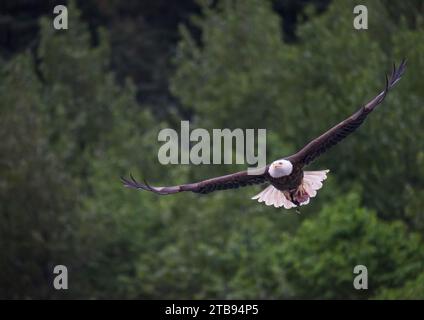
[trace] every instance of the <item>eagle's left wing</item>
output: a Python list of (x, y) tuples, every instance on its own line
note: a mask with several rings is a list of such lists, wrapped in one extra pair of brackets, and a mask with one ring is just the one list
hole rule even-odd
[(390, 79), (386, 78), (386, 85), (384, 90), (355, 113), (317, 138), (313, 140), (295, 154), (286, 158), (293, 163), (297, 163), (303, 165), (307, 165), (320, 155), (343, 139), (358, 128), (369, 114), (373, 111), (375, 107), (381, 103), (390, 89), (401, 79), (406, 67), (406, 61), (404, 58), (397, 69), (394, 65)]

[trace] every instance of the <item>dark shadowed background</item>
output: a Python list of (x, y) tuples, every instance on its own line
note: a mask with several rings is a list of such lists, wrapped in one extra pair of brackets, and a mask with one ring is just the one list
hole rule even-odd
[[(424, 298), (424, 128), (424, 4), (421, 0), (391, 1), (267, 0), (167, 1), (66, 1), (2, 0), (0, 12), (0, 299), (134, 298), (139, 299), (166, 298), (278, 299), (307, 298), (369, 299)], [(408, 69), (403, 79), (360, 130), (317, 160), (310, 168), (332, 170), (321, 191), (300, 213), (267, 207), (249, 199), (260, 190), (258, 186), (207, 195), (182, 194), (166, 197), (124, 189), (118, 178), (131, 172), (137, 177), (145, 177), (154, 184), (178, 184), (244, 169), (240, 165), (159, 165), (157, 132), (168, 127), (179, 129), (180, 120), (190, 120), (193, 128), (267, 128), (267, 159), (272, 160), (287, 155), (347, 116), (383, 88), (385, 72), (404, 57), (408, 58)], [(53, 7), (65, 3), (69, 12), (69, 30), (53, 29)], [(369, 13), (368, 30), (353, 29), (353, 7), (365, 3)], [(69, 276), (68, 290), (53, 289), (54, 265), (67, 265)], [(355, 290), (353, 268), (359, 264), (367, 266), (369, 290)]]

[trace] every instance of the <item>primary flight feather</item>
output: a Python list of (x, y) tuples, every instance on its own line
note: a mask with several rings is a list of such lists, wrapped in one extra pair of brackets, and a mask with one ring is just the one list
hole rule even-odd
[(311, 171), (304, 171), (303, 168), (309, 164), (320, 155), (339, 142), (359, 127), (370, 113), (383, 101), (389, 91), (401, 78), (406, 68), (406, 60), (403, 60), (397, 69), (394, 64), (390, 78), (386, 77), (385, 89), (352, 115), (312, 141), (296, 153), (287, 157), (277, 160), (266, 166), (262, 174), (256, 175), (248, 174), (247, 170), (198, 182), (174, 186), (156, 187), (150, 186), (145, 180), (144, 184), (137, 182), (131, 174), (129, 179), (121, 178), (125, 187), (149, 191), (161, 195), (165, 195), (188, 191), (205, 194), (218, 190), (224, 190), (269, 182), (270, 185), (257, 195), (252, 198), (269, 206), (282, 207), (288, 209), (302, 205), (308, 204), (311, 198), (316, 196), (317, 192), (322, 186), (329, 170)]

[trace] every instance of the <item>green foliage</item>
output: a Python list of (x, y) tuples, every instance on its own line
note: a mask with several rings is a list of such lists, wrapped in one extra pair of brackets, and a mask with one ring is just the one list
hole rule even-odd
[(51, 20), (44, 17), (41, 21), (41, 37), (38, 49), (38, 58), (41, 62), (39, 69), (43, 79), (42, 98), (44, 114), (48, 117), (49, 126), (47, 134), (54, 150), (62, 157), (70, 171), (84, 181), (88, 176), (90, 168), (90, 162), (96, 157), (95, 153), (104, 148), (108, 143), (104, 136), (119, 125), (122, 118), (127, 118), (137, 110), (134, 88), (129, 84), (122, 87), (115, 84), (114, 75), (109, 70), (110, 51), (107, 36), (103, 29), (99, 31), (98, 46), (91, 46), (92, 40), (86, 24), (81, 19), (75, 4), (71, 2), (69, 7), (71, 28), (66, 31), (56, 31), (51, 25)]
[(216, 10), (210, 9), (205, 3), (203, 7), (203, 15), (193, 20), (202, 32), (201, 44), (197, 44), (186, 28), (182, 27), (181, 32), (182, 39), (179, 44), (176, 61), (177, 70), (172, 82), (172, 88), (175, 95), (179, 97), (184, 105), (192, 109), (203, 126), (218, 127), (251, 127), (265, 121), (264, 125), (274, 116), (273, 107), (279, 95), (278, 86), (273, 85), (282, 81), (281, 72), (275, 72), (283, 67), (280, 58), (284, 49), (281, 39), (280, 20), (276, 14), (272, 13), (270, 1), (249, 0), (247, 1), (220, 1)]
[[(419, 235), (415, 233), (408, 233), (407, 229), (403, 223), (399, 221), (388, 223), (377, 218), (374, 212), (360, 207), (359, 200), (355, 194), (350, 194), (338, 199), (332, 204), (324, 207), (317, 217), (313, 219), (305, 220), (294, 235), (284, 237), (281, 248), (281, 255), (283, 259), (283, 265), (290, 283), (295, 288), (297, 296), (305, 298), (324, 298), (328, 299), (337, 298), (351, 299), (358, 298), (368, 298), (383, 288), (391, 288), (400, 286), (407, 281), (413, 279), (424, 267), (423, 263), (424, 253)], [(364, 265), (368, 268), (369, 290), (356, 290), (353, 286), (353, 268), (357, 265)]]
[[(212, 198), (198, 198), (193, 195), (183, 196), (175, 201), (170, 212), (165, 212), (161, 204), (155, 214), (160, 216), (163, 226), (151, 241), (157, 244), (156, 252), (146, 251), (141, 255), (138, 272), (140, 286), (145, 289), (148, 296), (158, 298), (284, 298), (290, 296), (290, 290), (285, 281), (284, 272), (276, 255), (276, 243), (280, 233), (278, 226), (286, 216), (273, 213), (275, 224), (270, 218), (270, 214), (259, 213), (247, 203), (242, 196), (218, 194)], [(228, 207), (238, 207), (243, 214), (235, 216)], [(181, 201), (188, 204), (195, 201), (199, 206), (176, 206)]]
[(0, 298), (29, 298), (34, 297), (45, 298), (58, 296), (52, 286), (53, 268), (56, 264), (71, 264), (75, 255), (75, 246), (76, 226), (78, 222), (74, 200), (76, 196), (76, 190), (73, 181), (63, 170), (63, 165), (49, 149), (48, 143), (43, 133), (43, 120), (40, 114), (41, 105), (40, 84), (33, 71), (32, 59), (27, 53), (17, 57), (1, 68), (0, 85), (0, 94), (2, 98), (0, 102), (0, 152), (1, 156), (0, 167), (0, 250), (1, 254), (0, 265)]
[(402, 288), (392, 289), (388, 289), (384, 290), (376, 296), (376, 299), (408, 299), (412, 300), (416, 299), (420, 299), (420, 300), (424, 299), (424, 273), (422, 273), (415, 279), (407, 282)]
[[(423, 24), (419, 10), (412, 14), (408, 3), (390, 4), (382, 0), (369, 3), (370, 29), (363, 33), (352, 28), (352, 8), (355, 1), (334, 1), (323, 14), (307, 11), (308, 18), (297, 29), (298, 42), (287, 44), (282, 39), (281, 22), (270, 1), (248, 0), (221, 0), (213, 8), (202, 2), (200, 15), (192, 18), (201, 35), (200, 42), (183, 26), (175, 60), (176, 73), (171, 79), (171, 90), (193, 120), (193, 126), (209, 128), (267, 128), (268, 158), (273, 159), (289, 154), (338, 121), (343, 119), (384, 86), (384, 70), (389, 70), (391, 62), (407, 56), (410, 67), (400, 83), (360, 130), (317, 161), (314, 167), (332, 169), (324, 187), (300, 215), (258, 204), (249, 199), (261, 188), (246, 188), (204, 196), (184, 193), (167, 197), (124, 189), (118, 178), (130, 172), (155, 184), (177, 184), (238, 170), (239, 166), (161, 166), (157, 160), (159, 129), (179, 125), (180, 118), (173, 105), (152, 114), (148, 111), (159, 106), (139, 106), (135, 98), (136, 91), (130, 80), (119, 86), (110, 67), (111, 55), (109, 35), (101, 29), (94, 40), (73, 2), (69, 6), (71, 29), (57, 32), (46, 18), (41, 21), (40, 38), (34, 57), (27, 52), (1, 64), (0, 100), (0, 221), (0, 297), (13, 298), (303, 298), (413, 298), (421, 296), (423, 259), (422, 241), (416, 232), (424, 230), (423, 197), (424, 188), (422, 110)], [(65, 293), (51, 289), (52, 269), (55, 264), (66, 264), (70, 270), (70, 290)], [(353, 266), (364, 263), (368, 268), (370, 290), (364, 293), (353, 289)], [(404, 13), (404, 19), (395, 19), (394, 11)], [(173, 122), (158, 122), (157, 114)]]
[[(73, 13), (69, 32), (56, 32), (45, 18), (41, 23), (41, 40), (37, 55), (39, 68), (35, 67), (29, 54), (18, 56), (3, 67), (0, 88), (3, 98), (1, 104), (1, 152), (3, 156), (1, 166), (2, 180), (0, 196), (2, 200), (1, 248), (5, 259), (0, 259), (4, 273), (1, 279), (2, 297), (16, 298), (89, 297), (110, 297), (113, 291), (117, 297), (128, 296), (121, 288), (122, 279), (131, 271), (135, 257), (131, 245), (137, 224), (132, 222), (132, 216), (126, 211), (120, 214), (104, 210), (110, 199), (119, 205), (123, 201), (112, 197), (110, 185), (121, 197), (125, 194), (118, 177), (141, 157), (130, 157), (145, 133), (144, 141), (148, 141), (152, 121), (149, 114), (136, 105), (134, 90), (130, 83), (123, 88), (114, 83), (113, 74), (107, 70), (109, 57), (107, 37), (102, 37), (98, 46), (92, 47), (86, 24), (79, 20), (78, 9), (71, 3), (69, 8)], [(68, 294), (53, 289), (53, 267), (58, 264), (67, 265), (73, 280)], [(119, 257), (115, 264), (117, 269), (104, 267), (112, 261), (111, 257)], [(130, 264), (120, 263), (126, 251)], [(97, 198), (98, 192), (105, 190), (107, 197)], [(144, 143), (146, 151), (149, 144)], [(149, 149), (149, 154), (156, 154)]]

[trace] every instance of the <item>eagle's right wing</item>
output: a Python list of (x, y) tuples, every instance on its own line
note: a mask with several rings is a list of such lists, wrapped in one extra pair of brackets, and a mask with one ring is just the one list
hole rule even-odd
[(143, 185), (135, 180), (131, 174), (129, 179), (121, 178), (122, 181), (125, 187), (142, 190), (150, 191), (162, 195), (174, 194), (175, 193), (187, 191), (204, 194), (219, 190), (223, 190), (237, 188), (257, 184), (261, 184), (267, 181), (265, 175), (266, 169), (263, 174), (256, 175), (248, 174), (248, 171), (243, 171), (227, 175), (217, 177), (205, 180), (199, 182), (174, 186), (156, 187), (150, 186), (145, 180)]

